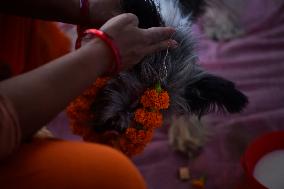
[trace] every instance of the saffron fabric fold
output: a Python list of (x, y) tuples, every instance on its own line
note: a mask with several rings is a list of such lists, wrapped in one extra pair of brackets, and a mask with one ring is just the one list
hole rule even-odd
[(64, 33), (58, 28), (56, 23), (14, 16), (0, 15), (0, 62), (6, 64), (10, 65), (11, 71), (13, 75), (17, 75), (31, 70), (52, 60), (57, 58), (70, 51), (70, 41)]

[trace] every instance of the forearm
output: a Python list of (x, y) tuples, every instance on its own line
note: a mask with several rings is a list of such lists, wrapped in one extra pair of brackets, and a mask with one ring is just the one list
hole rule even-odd
[(90, 48), (82, 48), (76, 52), (65, 56), (35, 70), (17, 77), (4, 81), (0, 83), (0, 92), (6, 96), (12, 102), (17, 113), (24, 138), (29, 136), (51, 120), (55, 116), (67, 106), (69, 102), (79, 95), (94, 82), (96, 78), (104, 72), (110, 61), (108, 49), (99, 45), (105, 45), (100, 43), (93, 49), (92, 55), (93, 59), (85, 58), (86, 57), (90, 57)]
[(56, 21), (77, 24), (80, 22), (80, 0), (5, 0), (1, 0), (1, 4), (0, 9), (1, 12), (21, 16), (26, 16), (40, 19)]

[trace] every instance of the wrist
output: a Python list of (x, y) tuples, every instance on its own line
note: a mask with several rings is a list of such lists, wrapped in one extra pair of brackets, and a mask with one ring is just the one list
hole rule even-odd
[(90, 64), (90, 68), (91, 70), (95, 70), (99, 75), (104, 75), (109, 69), (109, 68), (113, 66), (114, 62), (114, 61), (111, 50), (105, 43), (105, 42), (98, 38), (93, 38), (92, 41), (88, 43), (78, 50), (84, 50), (86, 54), (87, 63)]
[(113, 58), (114, 58), (114, 63), (109, 69), (107, 73), (107, 74), (114, 75), (118, 73), (120, 71), (121, 67), (121, 58), (119, 50), (117, 46), (109, 35), (100, 30), (94, 29), (89, 29), (84, 32), (85, 35), (92, 35), (92, 36), (97, 38), (104, 42), (109, 48), (111, 50)]

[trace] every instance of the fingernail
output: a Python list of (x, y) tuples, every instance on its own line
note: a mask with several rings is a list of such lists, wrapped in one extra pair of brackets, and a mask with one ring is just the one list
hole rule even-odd
[(171, 42), (171, 46), (172, 48), (176, 48), (180, 45), (174, 40), (172, 40)]

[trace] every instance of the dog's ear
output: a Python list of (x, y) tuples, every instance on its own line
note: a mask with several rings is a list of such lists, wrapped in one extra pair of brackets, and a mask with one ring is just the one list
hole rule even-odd
[(245, 107), (248, 102), (248, 100), (246, 96), (236, 89), (235, 85), (231, 82), (220, 77), (215, 76), (207, 74), (196, 82), (187, 86), (185, 94), (187, 101), (192, 113), (196, 114), (199, 116), (209, 112), (219, 110), (226, 111), (230, 113), (237, 113), (241, 111)]
[(196, 18), (203, 13), (206, 6), (206, 1), (204, 0), (179, 0), (180, 4), (181, 4), (181, 8), (184, 14), (189, 15), (187, 14), (191, 14), (194, 19)]

